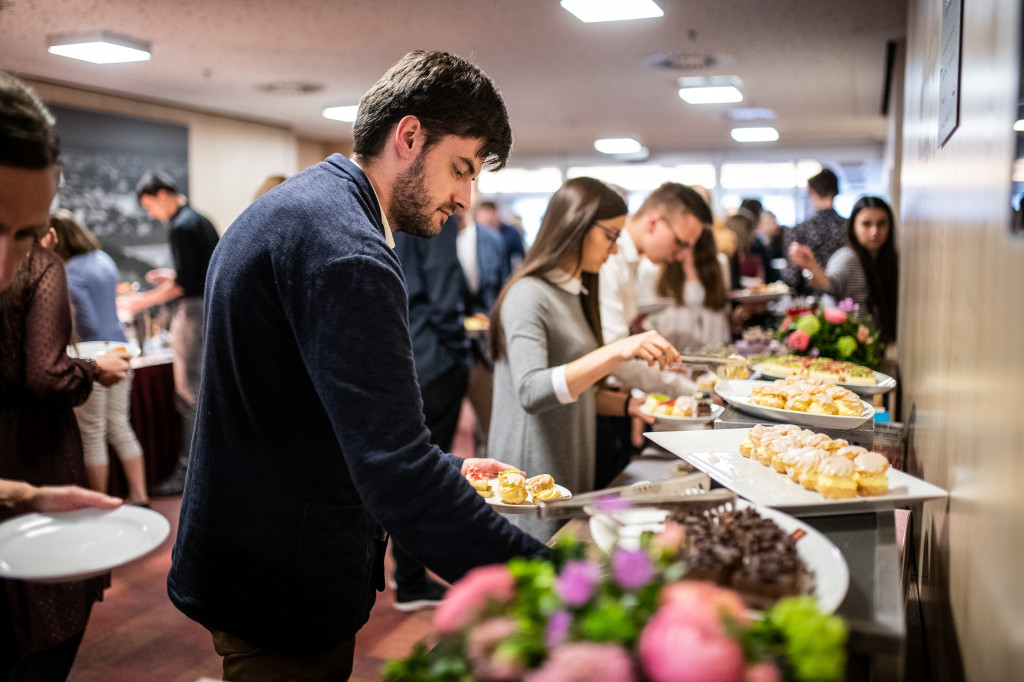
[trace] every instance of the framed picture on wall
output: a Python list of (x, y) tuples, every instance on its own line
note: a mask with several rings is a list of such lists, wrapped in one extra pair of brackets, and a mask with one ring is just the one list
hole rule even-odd
[(117, 263), (123, 281), (144, 283), (145, 273), (156, 267), (172, 267), (167, 225), (151, 220), (138, 204), (135, 192), (138, 181), (149, 170), (160, 170), (173, 177), (181, 190), (188, 194), (188, 131), (185, 125), (58, 105), (50, 105), (61, 139), (62, 177), (57, 200), (60, 208), (71, 210), (80, 222), (97, 235), (103, 248)]

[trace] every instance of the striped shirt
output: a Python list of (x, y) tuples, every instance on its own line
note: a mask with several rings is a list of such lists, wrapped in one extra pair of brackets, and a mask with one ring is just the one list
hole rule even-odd
[(822, 301), (826, 307), (835, 307), (840, 300), (849, 298), (859, 305), (861, 314), (869, 314), (872, 318), (867, 325), (874, 333), (880, 328), (877, 314), (870, 302), (870, 290), (864, 269), (855, 251), (847, 245), (835, 252), (827, 263), (826, 274), (829, 280), (829, 286)]

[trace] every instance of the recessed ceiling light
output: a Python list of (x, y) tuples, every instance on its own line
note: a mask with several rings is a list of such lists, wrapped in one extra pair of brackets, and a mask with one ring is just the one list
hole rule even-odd
[(777, 116), (775, 111), (769, 108), (745, 107), (735, 107), (729, 110), (729, 117), (733, 120), (742, 121), (775, 120)]
[(561, 0), (561, 6), (582, 21), (587, 23), (663, 17), (664, 13), (658, 5), (652, 0)]
[(731, 135), (734, 140), (740, 142), (769, 142), (778, 140), (779, 136), (778, 131), (773, 127), (742, 127), (731, 129)]
[(734, 76), (713, 76), (711, 77), (683, 77), (678, 80), (679, 87), (678, 96), (689, 104), (710, 104), (739, 102), (743, 100), (739, 79)]
[(123, 63), (149, 60), (151, 56), (149, 42), (105, 30), (89, 33), (63, 34), (48, 36), (48, 51), (53, 54), (98, 64)]
[(334, 106), (324, 108), (322, 112), (323, 117), (330, 119), (346, 122), (355, 122), (358, 112), (358, 105), (350, 105), (348, 106)]
[(594, 147), (597, 151), (608, 154), (632, 154), (640, 152), (643, 148), (640, 142), (632, 138), (604, 138), (595, 140)]

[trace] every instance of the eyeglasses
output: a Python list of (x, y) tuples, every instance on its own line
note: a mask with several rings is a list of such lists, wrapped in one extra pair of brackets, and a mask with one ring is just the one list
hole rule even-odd
[(595, 222), (594, 225), (602, 230), (606, 236), (611, 242), (616, 243), (621, 234), (622, 230), (613, 228), (603, 225), (599, 222)]
[(676, 230), (666, 218), (661, 217), (661, 220), (672, 234), (675, 240), (675, 245), (677, 250), (684, 250), (692, 248), (693, 245), (687, 240), (680, 239)]

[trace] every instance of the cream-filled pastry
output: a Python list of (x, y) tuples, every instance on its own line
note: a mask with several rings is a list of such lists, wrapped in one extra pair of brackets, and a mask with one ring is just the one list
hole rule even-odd
[(855, 471), (853, 463), (844, 457), (838, 456), (832, 456), (823, 461), (818, 468), (818, 477), (816, 488), (826, 499), (842, 499), (856, 497), (858, 488), (853, 478)]
[(888, 460), (881, 454), (874, 452), (865, 452), (858, 455), (852, 462), (855, 470), (854, 479), (857, 485), (858, 494), (864, 496), (873, 496), (885, 494), (888, 490), (888, 479), (886, 473), (889, 467)]

